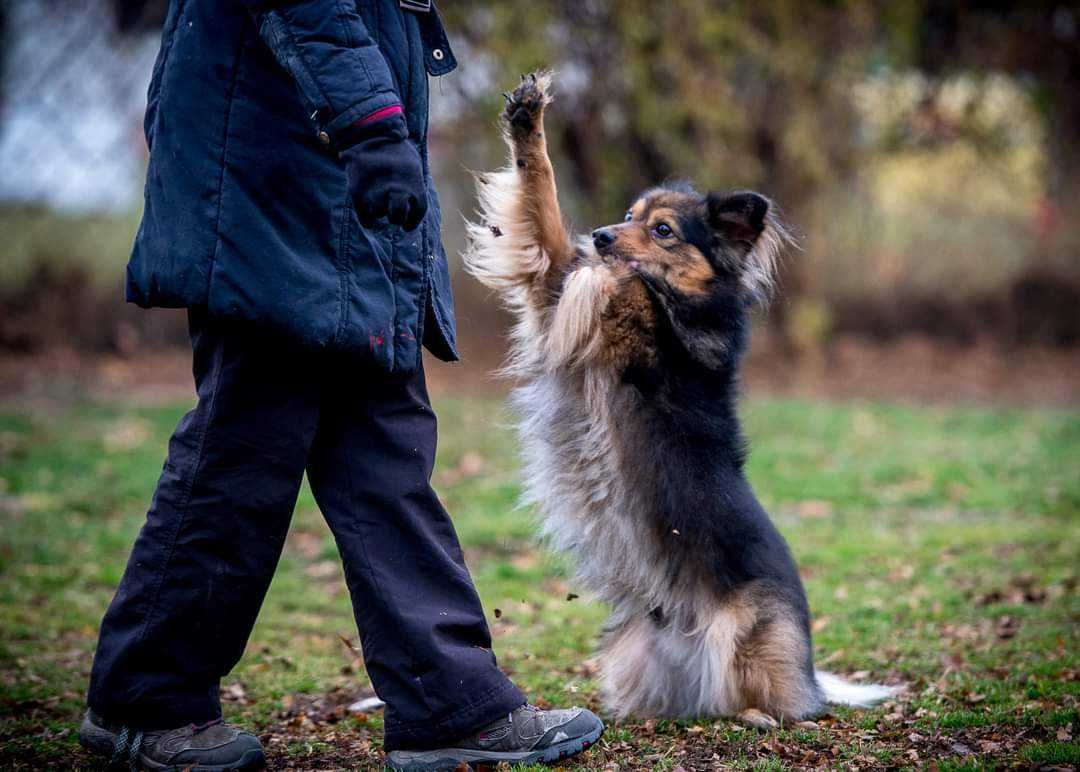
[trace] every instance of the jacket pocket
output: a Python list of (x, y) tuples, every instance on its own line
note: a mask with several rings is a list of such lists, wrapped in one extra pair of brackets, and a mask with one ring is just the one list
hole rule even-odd
[(427, 285), (427, 267), (424, 255), (424, 241), (421, 229), (407, 233), (396, 228), (384, 229), (378, 228), (373, 231), (375, 237), (388, 251), (391, 258), (391, 272), (393, 319), (388, 332), (392, 340), (392, 370), (403, 374), (411, 372), (419, 365), (419, 343)]
[(355, 213), (348, 211), (345, 216), (349, 218), (347, 246), (338, 268), (341, 272), (344, 308), (334, 346), (338, 350), (367, 354), (377, 366), (389, 371), (393, 369), (396, 345), (394, 326), (397, 314), (395, 253), (393, 242), (383, 234), (373, 229), (363, 228), (355, 218)]
[(314, 77), (304, 62), (287, 24), (276, 11), (269, 11), (263, 16), (260, 34), (271, 49), (275, 58), (286, 70), (294, 81), (304, 102), (312, 112), (319, 113), (329, 110), (330, 106)]

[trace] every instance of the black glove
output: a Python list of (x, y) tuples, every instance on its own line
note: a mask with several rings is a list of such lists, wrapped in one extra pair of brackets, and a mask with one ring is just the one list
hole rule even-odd
[(424, 173), (421, 159), (416, 147), (409, 139), (405, 121), (398, 113), (363, 127), (350, 127), (349, 140), (357, 140), (339, 154), (346, 160), (348, 187), (361, 223), (370, 229), (383, 216), (391, 223), (412, 232), (423, 220), (428, 206)]

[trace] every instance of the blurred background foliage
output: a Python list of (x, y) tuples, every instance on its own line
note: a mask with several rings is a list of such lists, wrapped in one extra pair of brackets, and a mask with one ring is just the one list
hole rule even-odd
[[(701, 189), (751, 187), (774, 197), (801, 235), (801, 249), (787, 256), (780, 293), (760, 321), (744, 374), (750, 479), (798, 555), (810, 595), (820, 659), (839, 671), (909, 683), (906, 696), (871, 713), (827, 715), (820, 726), (763, 735), (707, 721), (614, 725), (586, 762), (594, 768), (647, 769), (828, 765), (872, 769), (934, 764), (943, 769), (1064, 768), (1078, 763), (1080, 476), (1080, 102), (1080, 9), (1073, 3), (973, 0), (439, 0), (462, 67), (431, 85), (431, 153), (454, 273), (463, 364), (427, 369), (442, 430), (435, 484), (462, 537), (504, 668), (538, 701), (596, 704), (595, 669), (589, 660), (605, 611), (575, 585), (564, 562), (536, 548), (533, 519), (518, 506), (517, 442), (487, 374), (501, 357), (507, 321), (490, 294), (462, 273), (463, 220), (476, 208), (470, 170), (488, 170), (505, 162), (496, 117), (520, 73), (547, 66), (558, 74), (548, 133), (566, 213), (581, 230), (618, 220), (639, 191), (670, 178), (692, 179)], [(139, 218), (146, 157), (141, 115), (167, 0), (0, 0), (0, 768), (63, 769), (85, 762), (74, 742), (96, 630), (148, 501), (168, 433), (193, 399), (183, 312), (138, 309), (123, 302), (124, 265)], [(372, 768), (379, 763), (381, 716), (344, 717), (347, 704), (368, 694), (356, 653), (349, 601), (333, 541), (305, 487), (281, 565), (248, 651), (222, 692), (230, 717), (265, 738), (275, 768)]]
[[(495, 122), (503, 91), (524, 72), (545, 66), (557, 71), (557, 102), (550, 114), (549, 135), (567, 215), (583, 229), (617, 220), (638, 192), (665, 179), (686, 178), (703, 188), (755, 188), (775, 199), (801, 234), (802, 250), (785, 261), (781, 296), (768, 313), (770, 336), (782, 352), (827, 347), (837, 335), (852, 334), (878, 339), (920, 334), (964, 345), (979, 342), (1073, 346), (1080, 341), (1080, 11), (1067, 3), (922, 0), (708, 1), (580, 0), (446, 0), (441, 4), (462, 68), (432, 85), (432, 151), (447, 218), (446, 246), (455, 256), (462, 247), (461, 217), (474, 209), (469, 171), (501, 164), (503, 152)], [(177, 316), (136, 313), (120, 304), (122, 268), (137, 219), (139, 176), (126, 171), (110, 185), (130, 185), (134, 194), (99, 196), (106, 204), (57, 202), (48, 180), (31, 192), (1, 178), (24, 175), (6, 161), (0, 174), (0, 295), (0, 346), (27, 351), (56, 343), (123, 350), (183, 336)], [(13, 0), (4, 16), (4, 124), (0, 126), (0, 158), (39, 159), (47, 153), (35, 131), (20, 139), (9, 118), (56, 100), (83, 98), (58, 87), (90, 68), (112, 73), (108, 82), (145, 83), (163, 5), (159, 0)], [(81, 46), (72, 74), (70, 58), (43, 65), (12, 40), (25, 35), (25, 9), (70, 6), (51, 22), (83, 39), (82, 27), (95, 24), (94, 46)], [(499, 350), (505, 322), (491, 297), (459, 272), (456, 282), (466, 350)], [(130, 125), (105, 144), (85, 151), (109, 157), (142, 153), (137, 103), (109, 115)], [(55, 173), (70, 178), (71, 167), (59, 164)], [(126, 78), (115, 77), (123, 59)]]

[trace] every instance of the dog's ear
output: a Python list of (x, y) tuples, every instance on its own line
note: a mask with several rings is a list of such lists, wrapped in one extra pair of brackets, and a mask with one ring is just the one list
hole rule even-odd
[(794, 244), (794, 240), (777, 215), (775, 205), (765, 197), (751, 191), (741, 191), (733, 193), (711, 192), (706, 197), (709, 224), (720, 241), (723, 249), (737, 260), (742, 285), (753, 299), (767, 300), (773, 285), (779, 253), (785, 245)]
[(727, 194), (712, 191), (707, 198), (709, 222), (714, 231), (730, 245), (750, 251), (765, 227), (766, 217), (771, 207), (770, 201), (755, 192), (739, 192)]

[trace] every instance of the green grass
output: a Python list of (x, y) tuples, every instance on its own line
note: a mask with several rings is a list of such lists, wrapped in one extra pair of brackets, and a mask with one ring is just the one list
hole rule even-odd
[(116, 215), (64, 215), (43, 207), (0, 205), (0, 231), (6, 235), (0, 242), (0, 297), (25, 296), (31, 282), (42, 274), (57, 278), (72, 275), (79, 276), (99, 293), (114, 292), (124, 276), (124, 268), (141, 212), (141, 203), (138, 208)]
[[(1074, 411), (931, 408), (767, 400), (750, 402), (743, 411), (753, 444), (748, 475), (789, 540), (802, 568), (815, 618), (815, 649), (828, 670), (907, 681), (904, 698), (872, 711), (838, 710), (811, 726), (761, 733), (720, 720), (614, 724), (584, 762), (588, 768), (705, 769), (719, 763), (742, 769), (776, 769), (794, 766), (914, 766), (936, 760), (943, 768), (974, 769), (1006, 763), (1076, 765), (1080, 679), (1080, 599), (1076, 588), (1080, 549), (1080, 414)], [(78, 405), (31, 412), (0, 411), (0, 766), (38, 768), (88, 763), (74, 739), (98, 623), (121, 572), (162, 464), (166, 439), (186, 406), (133, 409), (119, 403)], [(574, 583), (564, 561), (535, 548), (530, 514), (515, 507), (518, 488), (515, 443), (497, 399), (459, 398), (439, 400), (442, 436), (436, 484), (455, 520), (494, 632), (500, 662), (533, 700), (558, 705), (596, 702), (595, 670), (590, 660), (606, 612)], [(380, 716), (341, 717), (340, 706), (367, 689), (366, 677), (340, 636), (355, 642), (356, 634), (333, 541), (305, 487), (283, 559), (245, 656), (224, 685), (235, 685), (227, 716), (260, 732), (278, 765), (369, 768), (378, 763)]]

